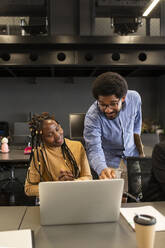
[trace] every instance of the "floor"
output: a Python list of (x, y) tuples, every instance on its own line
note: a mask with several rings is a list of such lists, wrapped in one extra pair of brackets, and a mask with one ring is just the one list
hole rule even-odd
[(15, 179), (12, 183), (10, 177), (10, 171), (5, 168), (1, 167), (0, 170), (0, 206), (34, 206), (35, 204), (35, 197), (29, 197), (25, 195), (24, 190), (24, 184), (26, 176), (27, 169), (23, 164), (21, 167), (21, 165), (15, 169), (15, 173), (16, 181)]

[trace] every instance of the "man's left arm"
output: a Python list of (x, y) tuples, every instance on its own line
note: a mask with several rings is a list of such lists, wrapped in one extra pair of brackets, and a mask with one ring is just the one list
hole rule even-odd
[(143, 146), (140, 135), (135, 133), (134, 134), (134, 141), (137, 149), (139, 153), (140, 158), (141, 157), (145, 157)]
[(134, 141), (140, 157), (145, 157), (143, 146), (141, 139), (140, 133), (141, 134), (142, 119), (141, 102), (141, 98), (139, 94), (135, 97), (137, 97), (136, 101), (137, 105), (136, 106), (136, 114), (134, 124)]

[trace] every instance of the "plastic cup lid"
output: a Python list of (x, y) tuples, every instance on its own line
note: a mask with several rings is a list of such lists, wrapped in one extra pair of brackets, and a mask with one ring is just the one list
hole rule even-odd
[(134, 218), (134, 222), (141, 225), (152, 225), (156, 224), (156, 218), (152, 216), (148, 215), (136, 215)]

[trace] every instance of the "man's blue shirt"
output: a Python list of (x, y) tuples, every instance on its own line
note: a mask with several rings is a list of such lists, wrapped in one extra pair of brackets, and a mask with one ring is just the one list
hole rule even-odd
[(98, 109), (97, 101), (92, 104), (87, 113), (85, 118), (84, 131), (84, 136), (86, 147), (87, 154), (90, 165), (100, 176), (101, 171), (108, 166), (111, 167), (118, 167), (121, 159), (124, 156), (139, 156), (137, 149), (134, 142), (134, 134), (139, 134), (140, 136), (141, 130), (142, 119), (141, 110), (141, 100), (140, 96), (136, 91), (132, 91), (128, 90), (123, 107), (116, 118), (112, 120), (107, 119), (107, 117)]

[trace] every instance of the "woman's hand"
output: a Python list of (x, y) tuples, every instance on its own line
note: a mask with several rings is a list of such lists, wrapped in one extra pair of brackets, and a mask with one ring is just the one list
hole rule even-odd
[(60, 173), (59, 178), (58, 177), (59, 181), (73, 181), (74, 180), (74, 176), (73, 176), (72, 172), (68, 171), (62, 171), (61, 169)]

